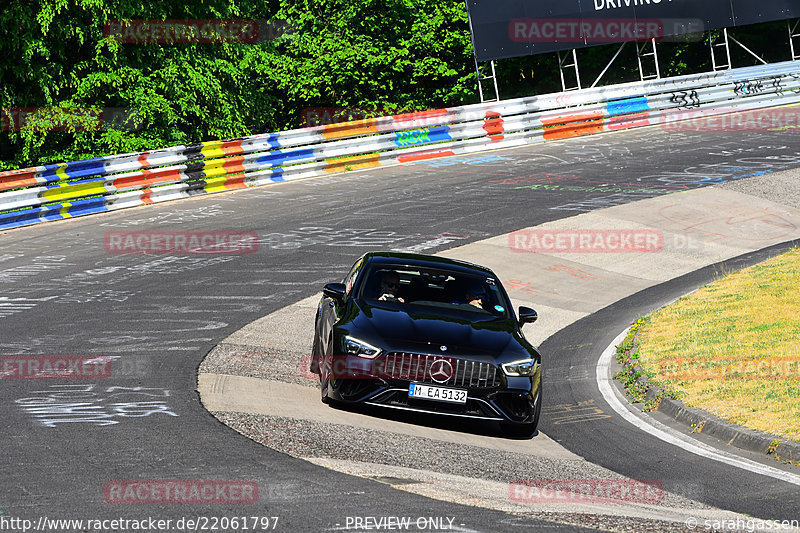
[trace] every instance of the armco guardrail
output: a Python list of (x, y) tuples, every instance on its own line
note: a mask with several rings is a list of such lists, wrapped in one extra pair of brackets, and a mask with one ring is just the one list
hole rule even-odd
[(5, 229), (203, 194), (361, 168), (416, 161), (613, 130), (664, 123), (684, 119), (687, 111), (708, 115), (800, 102), (800, 61), (640, 82), (385, 117), (168, 148), (148, 152), (124, 154), (0, 173), (0, 229)]

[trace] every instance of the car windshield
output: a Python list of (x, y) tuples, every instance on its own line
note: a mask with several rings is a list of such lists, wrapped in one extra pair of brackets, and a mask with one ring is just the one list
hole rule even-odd
[(508, 313), (507, 303), (499, 287), (499, 281), (493, 277), (468, 274), (444, 270), (392, 265), (376, 265), (364, 273), (365, 281), (361, 284), (360, 297), (365, 300), (393, 302), (399, 305), (411, 304), (415, 305), (456, 310), (472, 313), (506, 317)]

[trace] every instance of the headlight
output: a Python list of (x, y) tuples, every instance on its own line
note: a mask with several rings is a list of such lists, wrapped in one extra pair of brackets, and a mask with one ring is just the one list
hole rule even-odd
[(373, 346), (359, 339), (345, 335), (344, 342), (345, 352), (350, 355), (355, 355), (366, 358), (371, 359), (375, 358), (381, 353), (381, 349)]
[(524, 359), (526, 360), (521, 360), (503, 364), (501, 365), (504, 372), (507, 376), (524, 377), (529, 377), (534, 375), (539, 368), (539, 364), (536, 360), (530, 359)]

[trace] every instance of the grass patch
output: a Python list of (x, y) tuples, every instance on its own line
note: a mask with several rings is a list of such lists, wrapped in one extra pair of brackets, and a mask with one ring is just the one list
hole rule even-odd
[(800, 247), (740, 272), (724, 274), (719, 280), (654, 313), (636, 329), (635, 355), (645, 372), (688, 405), (702, 409), (731, 422), (800, 442)]

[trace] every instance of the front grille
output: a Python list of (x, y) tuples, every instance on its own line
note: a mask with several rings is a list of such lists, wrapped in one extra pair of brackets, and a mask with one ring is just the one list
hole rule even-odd
[[(380, 358), (383, 367), (382, 376), (388, 379), (396, 379), (407, 380), (437, 385), (477, 389), (490, 389), (502, 386), (502, 380), (496, 366), (492, 364), (437, 355), (409, 353), (403, 352), (390, 352)], [(431, 370), (435, 370), (434, 363), (443, 359), (451, 364), (452, 376), (445, 381), (432, 379), (430, 374)]]

